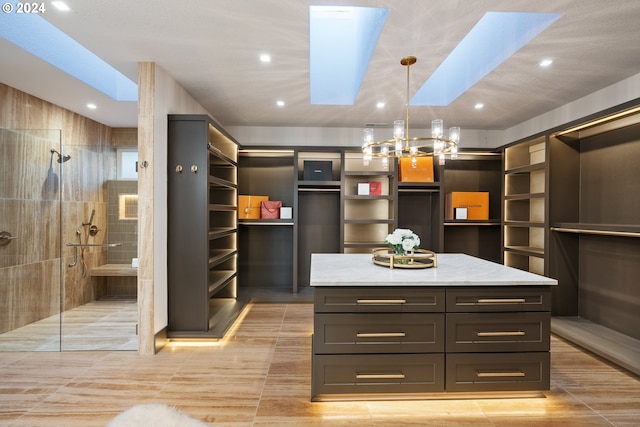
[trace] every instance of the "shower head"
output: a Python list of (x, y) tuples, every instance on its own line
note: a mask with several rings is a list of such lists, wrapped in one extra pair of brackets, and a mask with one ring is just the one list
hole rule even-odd
[(55, 149), (51, 147), (50, 151), (52, 154), (52, 156), (54, 152), (58, 156), (57, 161), (59, 163), (63, 163), (69, 160), (72, 157), (69, 155), (63, 155)]

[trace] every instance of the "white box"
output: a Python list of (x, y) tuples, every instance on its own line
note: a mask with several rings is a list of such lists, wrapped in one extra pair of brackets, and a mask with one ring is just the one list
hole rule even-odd
[(288, 207), (282, 206), (280, 209), (280, 219), (292, 219), (292, 207)]
[(370, 184), (367, 182), (363, 182), (365, 183), (358, 183), (357, 191), (357, 195), (370, 195)]
[(458, 208), (454, 208), (454, 219), (459, 220), (464, 220), (468, 219), (468, 211), (466, 207), (456, 207)]

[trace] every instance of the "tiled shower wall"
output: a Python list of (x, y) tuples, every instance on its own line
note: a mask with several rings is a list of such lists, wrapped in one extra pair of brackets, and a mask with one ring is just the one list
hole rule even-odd
[[(22, 219), (35, 218), (34, 223), (42, 225), (37, 233), (11, 242), (12, 250), (19, 253), (28, 252), (30, 245), (44, 245), (37, 258), (17, 259), (3, 255), (2, 250), (10, 246), (0, 247), (0, 311), (2, 315), (0, 331), (13, 328), (57, 313), (61, 306), (63, 311), (98, 299), (104, 291), (98, 282), (91, 279), (88, 269), (107, 262), (107, 249), (87, 247), (84, 251), (85, 269), (80, 261), (75, 267), (68, 267), (73, 260), (73, 250), (66, 243), (77, 243), (81, 237), (83, 243), (106, 243), (107, 209), (107, 181), (116, 177), (116, 147), (112, 141), (112, 128), (0, 83), (0, 129), (57, 129), (61, 137), (62, 151), (72, 157), (61, 166), (54, 162), (56, 176), (59, 180), (57, 191), (63, 193), (51, 194), (33, 190), (46, 187), (47, 171), (50, 165), (50, 148), (48, 142), (29, 148), (21, 146), (32, 172), (19, 177), (9, 177), (2, 173), (15, 165), (3, 163), (16, 161), (7, 155), (0, 156), (0, 180), (11, 183), (14, 196), (0, 195), (0, 228), (4, 226), (17, 230), (25, 230), (29, 223), (16, 223)], [(94, 237), (88, 235), (88, 227), (81, 224), (89, 219), (95, 209), (93, 222), (101, 231)], [(58, 300), (60, 294), (55, 287), (61, 276), (64, 288), (62, 301)], [(41, 210), (34, 212), (32, 205)], [(42, 210), (47, 204), (51, 209)]]

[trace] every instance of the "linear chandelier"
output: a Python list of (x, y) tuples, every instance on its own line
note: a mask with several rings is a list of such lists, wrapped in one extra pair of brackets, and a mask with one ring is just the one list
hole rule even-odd
[(407, 70), (407, 79), (405, 112), (405, 120), (394, 120), (393, 139), (375, 141), (373, 128), (365, 128), (363, 132), (363, 141), (362, 145), (363, 159), (366, 166), (373, 157), (382, 158), (383, 164), (388, 164), (388, 158), (411, 158), (412, 168), (417, 166), (417, 157), (431, 156), (438, 157), (440, 165), (444, 165), (447, 153), (453, 159), (457, 158), (458, 146), (460, 139), (460, 127), (451, 127), (446, 136), (442, 119), (431, 120), (431, 137), (410, 137), (409, 133), (410, 113), (410, 98), (409, 94), (410, 82), (410, 67), (418, 60), (413, 56), (406, 56), (399, 61)]

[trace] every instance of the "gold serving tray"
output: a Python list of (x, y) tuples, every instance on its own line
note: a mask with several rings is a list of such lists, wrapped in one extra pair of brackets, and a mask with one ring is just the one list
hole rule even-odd
[(428, 250), (422, 249), (415, 250), (406, 255), (399, 255), (389, 252), (389, 248), (383, 247), (385, 248), (377, 248), (373, 249), (372, 260), (374, 264), (386, 267), (392, 269), (397, 268), (412, 269), (437, 268), (437, 258), (436, 253)]

